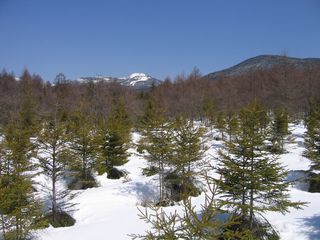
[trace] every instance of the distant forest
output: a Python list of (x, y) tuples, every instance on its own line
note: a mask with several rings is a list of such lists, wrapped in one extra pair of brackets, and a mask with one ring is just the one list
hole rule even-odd
[(227, 77), (222, 75), (216, 80), (209, 80), (202, 76), (199, 70), (195, 69), (188, 75), (179, 75), (174, 79), (165, 79), (161, 85), (144, 92), (125, 87), (117, 83), (99, 82), (95, 83), (91, 82), (81, 83), (69, 80), (61, 73), (56, 76), (54, 83), (46, 82), (38, 75), (32, 75), (26, 69), (17, 81), (13, 75), (3, 70), (0, 74), (0, 123), (3, 126), (15, 119), (26, 103), (26, 99), (30, 103), (38, 121), (44, 119), (58, 109), (67, 119), (69, 114), (79, 110), (90, 115), (93, 121), (109, 116), (113, 105), (120, 100), (124, 102), (132, 122), (136, 123), (143, 114), (148, 101), (153, 101), (158, 107), (162, 109), (165, 115), (170, 118), (181, 116), (191, 119), (198, 120), (204, 119), (223, 111), (237, 110), (253, 100), (257, 100), (271, 110), (281, 106), (287, 108), (287, 111), (293, 115), (302, 117), (308, 110), (311, 102), (320, 102), (320, 69), (315, 67), (303, 68), (297, 68), (287, 63), (272, 68), (272, 69), (249, 72), (236, 77)]

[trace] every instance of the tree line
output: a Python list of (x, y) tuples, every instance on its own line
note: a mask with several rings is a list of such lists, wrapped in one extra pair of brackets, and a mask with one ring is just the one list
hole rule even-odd
[(319, 84), (320, 71), (316, 66), (298, 67), (294, 66), (289, 61), (285, 61), (280, 65), (275, 66), (270, 69), (252, 71), (238, 76), (230, 77), (221, 75), (215, 80), (205, 79), (197, 68), (193, 69), (190, 74), (181, 74), (173, 79), (166, 78), (161, 85), (153, 88), (146, 92), (140, 92), (113, 82), (83, 82), (71, 81), (62, 73), (58, 74), (53, 83), (44, 81), (39, 75), (31, 74), (26, 70), (21, 74), (18, 82), (13, 75), (3, 70), (0, 74), (0, 111), (7, 113), (0, 116), (0, 125), (4, 125), (16, 116), (21, 105), (21, 100), (23, 93), (27, 89), (33, 97), (38, 117), (43, 118), (50, 112), (54, 111), (57, 100), (64, 111), (66, 115), (82, 106), (84, 111), (97, 121), (101, 117), (107, 117), (110, 113), (114, 99), (121, 96), (128, 111), (131, 121), (135, 124), (142, 115), (146, 104), (152, 98), (164, 111), (166, 116), (173, 117), (182, 115), (194, 120), (198, 119), (209, 118), (211, 114), (231, 110), (237, 110), (256, 99), (268, 108), (273, 110), (284, 105), (290, 114), (304, 116), (309, 110), (312, 103), (320, 101), (319, 90)]

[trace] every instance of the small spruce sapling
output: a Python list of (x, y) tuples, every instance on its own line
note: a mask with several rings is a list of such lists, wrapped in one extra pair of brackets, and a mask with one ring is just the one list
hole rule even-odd
[(74, 204), (70, 203), (73, 196), (70, 191), (60, 184), (60, 182), (65, 174), (69, 159), (71, 159), (71, 155), (68, 149), (68, 137), (66, 131), (66, 124), (60, 121), (56, 113), (52, 117), (43, 124), (43, 128), (40, 133), (38, 139), (38, 147), (39, 151), (38, 155), (39, 163), (45, 175), (49, 179), (50, 185), (44, 187), (50, 202), (49, 211), (47, 214), (47, 218), (52, 225), (56, 227), (74, 225), (75, 220), (67, 213), (74, 210)]

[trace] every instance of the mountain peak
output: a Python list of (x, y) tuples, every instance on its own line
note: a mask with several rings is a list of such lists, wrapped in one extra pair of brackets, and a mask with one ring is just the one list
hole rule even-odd
[(102, 76), (92, 77), (82, 77), (78, 79), (78, 81), (83, 82), (91, 81), (96, 82), (104, 81), (109, 82), (116, 82), (124, 86), (132, 87), (133, 88), (139, 90), (147, 90), (151, 88), (152, 86), (156, 86), (160, 84), (162, 82), (161, 81), (152, 77), (151, 76), (144, 73), (133, 73), (127, 77), (117, 78), (119, 77), (106, 77)]
[(141, 81), (143, 80), (147, 80), (152, 78), (148, 75), (144, 73), (133, 73), (127, 78), (132, 79), (140, 79)]

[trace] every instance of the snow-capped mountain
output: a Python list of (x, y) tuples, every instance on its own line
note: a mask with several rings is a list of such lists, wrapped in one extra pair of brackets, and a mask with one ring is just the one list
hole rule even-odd
[(77, 80), (80, 82), (86, 82), (91, 81), (96, 82), (103, 81), (112, 82), (116, 82), (124, 86), (132, 87), (133, 88), (139, 90), (147, 90), (151, 88), (152, 86), (156, 86), (160, 84), (162, 82), (161, 81), (152, 77), (151, 76), (144, 73), (134, 73), (126, 77), (120, 77), (122, 78), (114, 77), (107, 77), (103, 76), (89, 77), (82, 77)]

